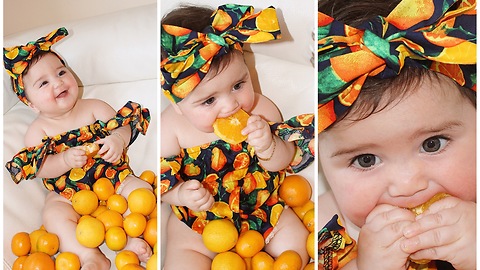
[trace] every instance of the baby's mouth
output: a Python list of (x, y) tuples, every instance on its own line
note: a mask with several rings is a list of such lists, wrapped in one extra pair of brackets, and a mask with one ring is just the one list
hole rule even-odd
[(65, 90), (61, 92), (57, 95), (57, 98), (61, 98), (65, 97), (68, 93), (68, 90)]

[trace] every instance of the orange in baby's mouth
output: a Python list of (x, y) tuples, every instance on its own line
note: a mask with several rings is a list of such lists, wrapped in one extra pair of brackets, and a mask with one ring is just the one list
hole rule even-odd
[(216, 119), (213, 125), (214, 133), (220, 138), (228, 143), (233, 144), (237, 144), (242, 142), (246, 140), (247, 136), (241, 134), (242, 129), (246, 127), (248, 118), (249, 118), (249, 114), (244, 111), (240, 109), (240, 110), (233, 114), (225, 118), (220, 118)]

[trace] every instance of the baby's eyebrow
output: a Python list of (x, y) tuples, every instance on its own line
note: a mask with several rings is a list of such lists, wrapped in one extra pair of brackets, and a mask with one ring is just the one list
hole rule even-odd
[(443, 122), (438, 124), (435, 126), (427, 127), (417, 130), (413, 133), (412, 134), (409, 139), (414, 139), (431, 134), (436, 134), (444, 132), (458, 128), (462, 127), (465, 125), (460, 121), (446, 121), (448, 122)]
[(369, 149), (371, 149), (376, 147), (379, 145), (372, 143), (367, 143), (365, 144), (355, 145), (351, 147), (346, 147), (342, 149), (340, 149), (332, 153), (331, 158), (337, 157), (345, 155), (351, 155), (355, 153), (359, 153), (364, 152)]

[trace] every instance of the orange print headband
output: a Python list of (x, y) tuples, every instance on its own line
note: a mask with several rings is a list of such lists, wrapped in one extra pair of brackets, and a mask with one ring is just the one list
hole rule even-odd
[(366, 22), (358, 29), (344, 24), (320, 12), (318, 14), (318, 132), (322, 131), (336, 121), (338, 117), (342, 116), (353, 103), (361, 91), (362, 85), (369, 76), (382, 79), (397, 76), (405, 66), (411, 66), (429, 69), (443, 74), (451, 78), (460, 85), (476, 90), (476, 0), (404, 0), (386, 17), (378, 16)]
[(258, 13), (253, 14), (254, 7), (232, 4), (219, 6), (210, 18), (210, 25), (201, 32), (197, 32), (181, 27), (170, 25), (162, 25), (161, 38), (161, 47), (168, 55), (161, 63), (161, 81), (163, 92), (172, 102), (177, 103), (181, 101), (197, 86), (207, 73), (214, 58), (223, 56), (233, 49), (242, 51), (242, 43), (256, 43), (279, 39), (281, 35), (275, 8), (271, 7), (265, 9)]

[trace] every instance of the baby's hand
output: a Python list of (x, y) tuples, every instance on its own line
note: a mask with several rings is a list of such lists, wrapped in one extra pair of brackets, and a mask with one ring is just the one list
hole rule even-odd
[(249, 136), (246, 141), (252, 146), (253, 146), (255, 150), (257, 155), (260, 154), (259, 156), (266, 158), (271, 155), (272, 147), (271, 147), (273, 139), (269, 124), (262, 118), (258, 115), (251, 115), (247, 122), (247, 126), (242, 130), (242, 134)]
[(178, 191), (178, 198), (181, 204), (189, 208), (194, 211), (204, 211), (208, 210), (212, 207), (214, 203), (214, 199), (212, 194), (205, 188), (203, 186), (200, 181), (194, 180), (190, 180), (182, 183)]
[(407, 239), (403, 240), (401, 246), (404, 251), (408, 253), (412, 253), (411, 259), (420, 259), (441, 260), (450, 262), (456, 269), (475, 269), (476, 263), (476, 230), (476, 203), (459, 199), (454, 197), (447, 197), (431, 205), (428, 210), (418, 217), (415, 222), (404, 228), (403, 232)]
[(123, 139), (120, 134), (116, 133), (114, 133), (102, 139), (101, 139), (96, 142), (98, 144), (103, 144), (98, 153), (98, 154), (102, 156), (103, 160), (110, 163), (114, 163), (119, 161), (123, 153), (125, 147), (125, 143)]
[(84, 166), (87, 160), (87, 157), (85, 151), (82, 146), (76, 146), (78, 147), (73, 147), (63, 152), (63, 158), (65, 163), (71, 168), (80, 168)]
[(365, 223), (361, 229), (358, 241), (358, 250), (357, 265), (358, 269), (405, 269), (405, 265), (410, 254), (403, 251), (400, 247), (401, 240), (404, 239), (403, 234), (403, 229), (415, 220), (415, 216), (411, 211), (394, 206), (384, 204), (375, 207), (367, 217)]

